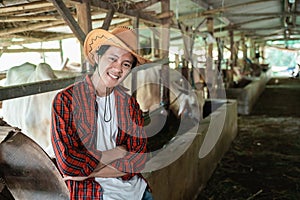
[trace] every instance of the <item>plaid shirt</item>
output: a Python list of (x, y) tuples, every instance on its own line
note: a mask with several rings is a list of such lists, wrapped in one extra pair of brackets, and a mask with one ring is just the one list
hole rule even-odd
[[(84, 80), (80, 81), (58, 93), (54, 99), (52, 108), (51, 137), (52, 143), (57, 161), (58, 167), (63, 175), (72, 176), (86, 176), (90, 175), (99, 163), (102, 153), (96, 148), (97, 140), (97, 118), (98, 106), (96, 100), (96, 91), (88, 75)], [(118, 119), (118, 132), (116, 140), (116, 145), (126, 145), (129, 152), (126, 156), (111, 163), (112, 166), (120, 171), (129, 173), (121, 178), (128, 180), (142, 170), (146, 161), (146, 145), (147, 139), (144, 132), (142, 114), (138, 104), (134, 98), (125, 93), (122, 88), (116, 87), (114, 91), (116, 99), (116, 107)], [(70, 180), (66, 181), (68, 187), (70, 191), (70, 200), (103, 199), (102, 194), (102, 189), (100, 184), (93, 178), (82, 181), (74, 181)]]

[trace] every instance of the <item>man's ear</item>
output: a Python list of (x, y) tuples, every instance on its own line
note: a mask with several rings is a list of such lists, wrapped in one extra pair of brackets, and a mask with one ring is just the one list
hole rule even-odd
[(95, 52), (94, 56), (95, 61), (94, 59), (96, 65), (97, 64), (98, 64), (100, 56), (96, 53)]

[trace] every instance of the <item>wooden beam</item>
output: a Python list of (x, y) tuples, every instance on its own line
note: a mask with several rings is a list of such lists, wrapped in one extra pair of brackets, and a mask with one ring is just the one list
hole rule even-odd
[(0, 15), (1, 17), (12, 16), (20, 17), (23, 16), (29, 16), (28, 14), (23, 14), (26, 13), (30, 13), (30, 16), (44, 16), (45, 15), (45, 11), (46, 12), (52, 13), (51, 12), (55, 13), (57, 11), (56, 8), (55, 9), (53, 5), (52, 6), (46, 7), (41, 8), (32, 10), (26, 10), (14, 12), (2, 13), (0, 11)]
[[(291, 16), (291, 13), (287, 12), (273, 12), (265, 13), (267, 12), (253, 13), (245, 13), (239, 12), (241, 13), (222, 13), (222, 16), (231, 17), (260, 17), (264, 16), (273, 17), (280, 17)], [(294, 12), (293, 15), (298, 16), (300, 15), (300, 12)]]
[(1, 0), (0, 7), (13, 6), (26, 3), (31, 2), (36, 2), (41, 0)]
[(3, 37), (3, 36), (12, 34), (26, 31), (30, 31), (43, 28), (49, 27), (57, 25), (61, 25), (65, 23), (62, 21), (53, 21), (51, 22), (45, 22), (30, 24), (25, 25), (27, 26), (14, 28), (5, 29), (1, 29), (0, 32), (0, 36)]
[[(162, 24), (162, 20), (158, 19), (153, 16), (150, 16), (146, 14), (141, 11), (137, 10), (131, 10), (125, 9), (122, 7), (117, 7), (119, 8), (115, 8), (115, 12), (121, 15), (128, 17), (134, 17), (138, 14), (140, 16), (140, 20), (153, 24), (159, 25)], [(95, 7), (100, 8), (107, 10), (109, 10), (110, 9), (112, 5), (111, 3), (100, 0), (90, 0), (90, 4)], [(81, 0), (73, 0), (71, 1), (77, 2), (81, 2)]]
[(46, 48), (40, 49), (31, 49), (27, 48), (17, 49), (7, 49), (7, 48), (3, 50), (3, 53), (16, 53), (31, 52), (38, 52), (42, 53), (47, 52), (60, 52), (60, 49), (59, 48), (45, 49)]
[[(202, 7), (205, 11), (202, 12), (201, 15), (220, 15), (221, 11), (223, 17), (224, 12), (234, 8), (236, 9), (240, 7), (242, 8), (247, 6), (255, 4), (264, 3), (270, 1), (279, 1), (277, 0), (263, 0), (265, 1), (260, 0), (256, 0), (254, 1), (244, 3), (240, 3), (227, 6), (220, 7), (216, 8), (209, 7), (209, 5), (207, 4), (205, 4), (205, 8), (203, 5)], [(191, 0), (195, 2), (196, 2), (200, 5), (201, 5), (199, 1), (200, 0)], [(188, 14), (183, 16), (185, 16), (185, 17), (192, 14)]]
[[(161, 1), (162, 0), (148, 0), (146, 1), (140, 1), (136, 3), (131, 1), (108, 1), (109, 2), (110, 6), (111, 6), (115, 8), (116, 7), (112, 4), (118, 4), (117, 7), (119, 7), (121, 11), (122, 10), (126, 9), (133, 10), (141, 10), (153, 5)], [(80, 3), (84, 1), (85, 0), (72, 0), (70, 1)], [(108, 2), (106, 1), (104, 1), (102, 2)], [(108, 10), (107, 8), (106, 10)]]
[[(41, 39), (27, 36), (25, 36), (17, 34), (10, 34), (10, 35), (3, 37), (1, 37), (2, 40), (6, 40), (9, 41), (13, 39), (11, 38), (19, 38), (22, 43), (22, 40), (31, 40), (37, 42), (41, 41), (39, 40)], [(16, 43), (18, 43), (17, 41)]]
[[(202, 1), (204, 0), (191, 0), (196, 3), (205, 10), (214, 10), (214, 8), (210, 5), (204, 2)], [(218, 19), (225, 24), (230, 24), (230, 20), (228, 18), (221, 16), (219, 16)], [(184, 20), (182, 19), (181, 18), (180, 16), (180, 19), (181, 20)]]
[(89, 1), (85, 0), (80, 4), (76, 4), (77, 15), (78, 21), (79, 26), (81, 27), (85, 34), (92, 30), (92, 26), (91, 11)]
[(102, 25), (102, 29), (108, 30), (110, 26), (111, 22), (113, 18), (113, 16), (115, 12), (114, 8), (113, 7), (109, 9), (107, 13), (104, 21)]
[(222, 28), (218, 28), (214, 30), (218, 32), (225, 31), (235, 30), (239, 31), (250, 32), (260, 31), (269, 30), (279, 30), (283, 28), (281, 26), (271, 27), (254, 28), (245, 28), (233, 25), (231, 26), (224, 27)]
[(4, 87), (0, 87), (0, 101), (5, 100), (11, 99), (19, 97), (22, 97), (30, 95), (42, 93), (57, 90), (66, 87), (83, 78), (84, 75), (80, 76), (72, 77), (65, 78), (62, 78), (54, 80), (43, 81), (32, 83), (28, 83), (20, 85), (8, 86)]
[(216, 8), (218, 9), (211, 9), (207, 11), (203, 12), (207, 15), (212, 14), (216, 14), (218, 13), (219, 15), (221, 11), (223, 16), (224, 12), (224, 11), (228, 11), (230, 9), (236, 9), (241, 8), (241, 9), (250, 5), (258, 4), (260, 3), (264, 3), (270, 1), (279, 1), (277, 0), (256, 0), (254, 1), (248, 2), (235, 4), (227, 6)]
[(155, 16), (159, 19), (170, 18), (172, 18), (174, 16), (174, 12), (172, 11), (166, 11), (168, 12), (163, 12)]
[(52, 6), (52, 4), (48, 2), (42, 2), (28, 3), (28, 2), (20, 5), (14, 6), (8, 6), (0, 8), (0, 13), (4, 13), (20, 11), (28, 10), (44, 8), (45, 7)]
[(65, 21), (69, 26), (74, 34), (82, 45), (83, 45), (85, 38), (86, 35), (85, 34), (73, 17), (71, 13), (62, 0), (51, 0), (58, 11)]
[(208, 3), (206, 3), (202, 0), (190, 0), (195, 3), (201, 7), (206, 10), (206, 9), (210, 9), (208, 8), (210, 7)]
[[(210, 16), (219, 18), (221, 14), (223, 16), (221, 17), (261, 17), (266, 16), (271, 17), (275, 17), (290, 16), (291, 14), (292, 13), (284, 12), (275, 12), (265, 13), (267, 12), (261, 13), (239, 13), (230, 13), (228, 12), (216, 13), (204, 11), (205, 12), (200, 12), (190, 13), (185, 15), (181, 15), (179, 18), (181, 21), (195, 18), (204, 17)], [(300, 12), (294, 12), (293, 15), (297, 15), (296, 16), (300, 15)]]
[(16, 17), (12, 16), (4, 16), (6, 17), (0, 16), (0, 22), (5, 23), (12, 22), (33, 21), (50, 21), (59, 20), (63, 19), (59, 16), (51, 15), (53, 16), (20, 16)]
[[(242, 31), (246, 32), (249, 31), (247, 32), (256, 31), (273, 30), (276, 30), (274, 31), (279, 30), (283, 28), (281, 26), (277, 26), (275, 27), (268, 27), (254, 28), (244, 28), (240, 27), (239, 26), (238, 31)], [(232, 28), (230, 29), (234, 29), (236, 28)]]
[(141, 1), (134, 4), (136, 5), (134, 5), (136, 9), (137, 10), (141, 10), (153, 5), (161, 1), (162, 0), (149, 0), (147, 1)]
[(265, 21), (269, 20), (276, 19), (276, 17), (268, 17), (264, 18), (261, 18), (257, 19), (257, 18), (252, 20), (246, 21), (239, 23), (232, 24), (234, 25), (232, 26), (239, 27), (243, 25), (248, 24), (255, 23), (259, 21)]

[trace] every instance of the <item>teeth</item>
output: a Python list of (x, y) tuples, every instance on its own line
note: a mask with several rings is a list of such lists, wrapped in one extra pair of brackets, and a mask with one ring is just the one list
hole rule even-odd
[(109, 74), (112, 78), (117, 79), (120, 77), (112, 74)]

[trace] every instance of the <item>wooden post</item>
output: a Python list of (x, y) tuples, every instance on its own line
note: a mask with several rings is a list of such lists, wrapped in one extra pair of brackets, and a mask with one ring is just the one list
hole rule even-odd
[[(207, 19), (207, 31), (213, 36), (214, 29), (213, 22), (213, 18), (209, 17)], [(211, 44), (208, 44), (208, 57), (209, 57), (211, 62), (212, 62), (213, 54), (213, 43), (209, 43)], [(209, 65), (212, 66), (212, 65), (213, 64)]]
[(265, 61), (265, 54), (264, 56), (266, 44), (264, 43), (261, 47), (261, 59), (262, 57), (261, 63), (263, 63), (264, 65)]
[[(137, 38), (137, 48), (136, 50), (139, 55), (141, 53), (140, 49), (139, 34), (139, 15), (137, 15), (133, 20), (133, 27), (136, 33), (137, 37), (136, 40)], [(137, 94), (137, 72), (132, 72), (131, 86), (132, 96), (136, 98)]]
[(246, 65), (247, 55), (247, 49), (245, 35), (246, 34), (242, 33), (242, 39), (241, 37), (242, 45), (243, 59), (243, 63), (242, 61), (243, 65), (241, 71), (243, 72)]
[(90, 8), (90, 4), (88, 0), (83, 0), (81, 4), (76, 4), (77, 15), (78, 23), (81, 28), (86, 35), (91, 29), (92, 31), (92, 24)]
[(81, 28), (75, 20), (72, 15), (70, 11), (67, 7), (62, 0), (50, 0), (54, 3), (53, 4), (57, 10), (58, 11), (65, 21), (67, 23), (74, 34), (78, 39), (82, 45), (83, 45), (85, 37), (85, 34)]
[(256, 51), (255, 43), (252, 39), (251, 41), (250, 52), (250, 59), (253, 61), (255, 58), (255, 49)]
[(108, 30), (110, 26), (111, 22), (113, 18), (113, 16), (115, 12), (116, 11), (112, 8), (110, 9), (109, 9), (105, 19), (102, 25), (102, 29)]
[[(208, 98), (209, 98), (213, 95), (214, 97), (215, 89), (214, 91), (215, 85), (215, 71), (213, 65), (213, 44), (209, 42), (207, 50), (206, 67), (206, 82), (209, 90), (208, 91)], [(207, 30), (213, 37), (213, 19), (214, 18), (208, 17), (206, 22)]]
[[(85, 34), (92, 30), (92, 24), (90, 8), (90, 4), (88, 0), (83, 0), (81, 4), (76, 4), (77, 14), (78, 23), (81, 28)], [(91, 65), (85, 60), (83, 53), (83, 45), (81, 45), (81, 71), (84, 72), (88, 72), (92, 71), (93, 66), (89, 66)]]
[(234, 62), (234, 38), (233, 31), (231, 30), (229, 31), (230, 43), (230, 53), (231, 51), (230, 58), (230, 70), (233, 70)]
[(218, 71), (221, 71), (221, 65), (223, 58), (223, 41), (219, 38), (217, 38), (218, 55), (218, 59), (217, 66)]
[(179, 60), (179, 54), (175, 54), (175, 69), (177, 69), (179, 65), (180, 61)]
[(59, 40), (59, 45), (60, 49), (59, 47), (60, 51), (61, 63), (65, 62), (64, 61), (63, 55), (62, 44), (62, 40)]
[[(182, 67), (181, 71), (183, 76), (189, 81), (193, 81), (193, 79), (189, 77), (188, 71), (189, 63), (192, 63), (193, 44), (194, 42), (194, 34), (195, 34), (192, 29), (191, 26), (186, 26), (183, 24), (178, 23), (182, 35), (184, 47), (184, 55), (182, 59)], [(191, 71), (193, 74), (193, 67)]]
[(234, 55), (233, 66), (237, 66), (238, 54), (239, 45), (239, 41), (236, 41), (234, 44)]
[[(170, 41), (170, 25), (169, 18), (162, 19), (162, 23), (161, 39), (160, 43), (161, 45), (160, 48), (160, 57), (163, 59), (168, 58)], [(163, 66), (162, 64), (161, 74), (161, 78), (163, 82), (163, 86), (161, 91), (161, 95), (162, 99), (161, 100), (161, 104), (163, 104), (168, 111), (170, 102), (169, 85), (169, 64), (164, 64)], [(171, 11), (170, 10), (170, 0), (163, 0), (165, 1), (161, 1), (161, 7), (162, 13)]]
[(226, 73), (228, 74), (225, 85), (229, 87), (231, 87), (233, 83), (233, 68), (235, 64), (234, 62), (235, 58), (235, 52), (234, 35), (233, 30), (231, 30), (229, 31), (230, 43), (230, 54), (231, 52), (230, 56), (229, 69), (225, 70), (227, 71)]

